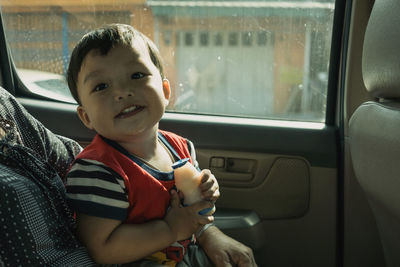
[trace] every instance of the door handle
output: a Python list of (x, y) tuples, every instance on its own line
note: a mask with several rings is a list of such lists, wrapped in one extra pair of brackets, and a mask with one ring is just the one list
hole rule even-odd
[(210, 168), (213, 174), (219, 179), (226, 181), (245, 182), (249, 181), (253, 179), (256, 168), (256, 160), (252, 159), (233, 158), (229, 157), (225, 158), (226, 157), (212, 157), (210, 160)]

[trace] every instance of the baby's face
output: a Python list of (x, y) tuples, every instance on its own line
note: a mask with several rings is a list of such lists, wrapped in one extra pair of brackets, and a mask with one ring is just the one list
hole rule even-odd
[(169, 97), (169, 89), (164, 86), (159, 70), (152, 62), (146, 44), (141, 40), (136, 40), (132, 47), (126, 46), (117, 46), (111, 49), (106, 55), (102, 55), (96, 50), (91, 50), (83, 60), (77, 83), (78, 93), (82, 104), (78, 109), (78, 114), (83, 123), (89, 128), (94, 130), (104, 137), (120, 142), (128, 142), (139, 135), (146, 134), (158, 129), (158, 123), (164, 113)]

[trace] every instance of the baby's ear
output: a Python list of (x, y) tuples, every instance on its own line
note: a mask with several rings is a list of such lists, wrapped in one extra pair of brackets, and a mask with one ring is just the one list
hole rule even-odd
[(77, 112), (78, 116), (85, 126), (90, 129), (93, 129), (90, 119), (87, 113), (84, 108), (80, 104), (77, 108)]
[(163, 83), (162, 81), (163, 86), (163, 90), (164, 96), (166, 100), (169, 100), (171, 93), (170, 84), (168, 79), (163, 79)]

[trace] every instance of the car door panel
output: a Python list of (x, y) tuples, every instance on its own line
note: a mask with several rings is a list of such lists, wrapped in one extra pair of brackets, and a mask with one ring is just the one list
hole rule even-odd
[[(256, 153), (244, 153), (234, 151), (198, 150), (197, 155), (200, 166), (211, 169), (212, 173), (217, 177), (223, 193), (218, 201), (218, 206), (224, 208), (233, 208), (253, 210), (263, 219), (278, 219), (298, 217), (303, 215), (307, 212), (309, 204), (309, 167), (306, 161), (300, 158), (292, 158), (275, 155)], [(214, 168), (209, 166), (210, 159), (214, 157), (225, 159), (226, 165), (235, 164), (234, 159), (238, 158), (243, 161), (243, 159), (254, 162), (254, 169), (250, 175), (254, 178), (248, 179), (240, 179), (240, 173), (233, 172), (234, 176), (230, 176), (231, 171), (225, 171), (229, 166), (222, 168)], [(247, 201), (240, 201), (241, 197)], [(248, 173), (244, 173), (245, 177), (247, 178)], [(224, 169), (224, 171), (217, 170)]]

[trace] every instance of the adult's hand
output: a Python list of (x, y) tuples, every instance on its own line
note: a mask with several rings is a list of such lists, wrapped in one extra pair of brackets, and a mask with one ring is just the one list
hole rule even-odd
[(226, 235), (222, 232), (215, 226), (211, 226), (204, 232), (201, 235), (198, 239), (200, 245), (204, 250), (207, 255), (216, 267), (229, 267), (233, 266), (244, 267), (257, 267), (252, 250), (248, 247), (241, 243)]

